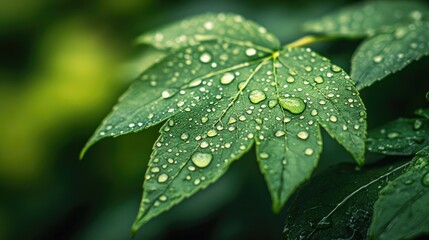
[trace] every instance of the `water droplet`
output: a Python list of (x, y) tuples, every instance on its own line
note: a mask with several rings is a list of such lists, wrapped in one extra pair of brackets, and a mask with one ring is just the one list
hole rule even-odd
[(287, 98), (283, 97), (280, 97), (279, 100), (279, 104), (285, 109), (289, 111), (294, 114), (298, 114), (303, 112), (305, 109), (306, 105), (304, 101), (300, 98), (294, 97)]
[(255, 104), (260, 102), (266, 99), (266, 97), (265, 93), (259, 90), (254, 90), (250, 92), (249, 97), (250, 101)]
[(261, 159), (265, 159), (269, 158), (269, 154), (267, 153), (263, 153), (265, 152), (261, 153), (260, 152), (259, 156)]
[(180, 138), (183, 140), (187, 140), (189, 138), (189, 134), (188, 133), (185, 133), (181, 134)]
[(297, 137), (303, 140), (306, 140), (307, 139), (309, 135), (308, 132), (304, 131), (300, 131), (299, 133), (298, 131)]
[(163, 195), (162, 194), (159, 198), (159, 200), (164, 202), (165, 201), (167, 200), (167, 196)]
[(204, 28), (208, 30), (212, 30), (214, 26), (213, 22), (209, 21), (204, 23)]
[(314, 81), (319, 84), (323, 83), (324, 81), (324, 79), (320, 76), (316, 77), (315, 77)]
[(390, 139), (394, 139), (398, 137), (399, 137), (399, 133), (395, 132), (390, 132), (392, 133), (388, 133), (387, 137)]
[(285, 135), (285, 132), (281, 130), (278, 130), (275, 134), (276, 137), (280, 137)]
[(152, 169), (151, 167), (151, 172), (153, 173), (157, 173), (161, 170), (157, 167), (153, 167)]
[(207, 148), (209, 146), (208, 142), (204, 141), (202, 143), (201, 141), (200, 147), (203, 148)]
[(196, 79), (191, 82), (189, 84), (190, 87), (194, 87), (199, 86), (202, 82), (202, 80), (200, 79)]
[(383, 60), (383, 56), (377, 55), (379, 56), (375, 56), (373, 59), (373, 60), (375, 63), (379, 63)]
[(287, 77), (286, 81), (289, 83), (295, 82), (293, 81), (295, 80), (292, 76), (288, 76), (290, 77)]
[(232, 124), (238, 121), (233, 117), (230, 117), (228, 121), (228, 124)]
[(197, 152), (192, 155), (191, 159), (195, 166), (199, 167), (200, 168), (204, 168), (208, 166), (211, 163), (212, 159), (212, 155), (209, 153), (199, 153)]
[(318, 113), (319, 112), (315, 109), (314, 108), (311, 112), (312, 117), (313, 116), (316, 116)]
[(409, 179), (405, 181), (404, 182), (405, 185), (409, 185), (413, 183), (414, 181), (411, 179)]
[(289, 68), (288, 73), (293, 76), (297, 75), (297, 71), (294, 69), (290, 69)]
[(163, 173), (158, 176), (158, 181), (159, 183), (163, 183), (167, 181), (169, 177), (167, 174)]
[(340, 67), (336, 65), (332, 65), (331, 68), (332, 71), (335, 72), (340, 72), (341, 70), (341, 68)]
[(167, 99), (173, 97), (176, 93), (177, 95), (178, 90), (176, 89), (168, 89), (166, 90), (165, 90), (161, 93), (162, 97), (162, 98)]
[(335, 123), (336, 121), (337, 123), (337, 119), (338, 120), (336, 116), (332, 115), (329, 117), (329, 119), (330, 121)]
[(220, 80), (221, 84), (229, 84), (235, 79), (235, 75), (232, 73), (228, 73), (230, 72), (226, 73), (222, 76)]
[(314, 153), (314, 150), (310, 148), (306, 148), (304, 152), (305, 155), (310, 156)]
[(277, 104), (277, 100), (271, 100), (268, 102), (268, 106), (271, 108), (275, 107)]
[(208, 138), (209, 137), (213, 137), (217, 135), (217, 131), (213, 129), (211, 131), (210, 129), (207, 133)]
[(415, 130), (419, 130), (422, 126), (423, 124), (421, 120), (417, 119), (414, 121), (413, 128)]
[(204, 63), (207, 63), (211, 61), (211, 55), (208, 53), (203, 53), (200, 57), (200, 61)]
[(429, 172), (428, 172), (423, 176), (422, 180), (422, 184), (427, 187), (429, 187)]
[(258, 52), (253, 48), (247, 48), (245, 52), (247, 56), (253, 56)]
[(201, 120), (202, 123), (206, 123), (208, 121), (208, 117), (202, 117)]

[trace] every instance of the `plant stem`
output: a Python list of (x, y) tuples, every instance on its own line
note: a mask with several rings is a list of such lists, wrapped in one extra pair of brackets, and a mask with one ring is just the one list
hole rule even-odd
[(315, 42), (324, 41), (334, 39), (334, 37), (324, 36), (314, 36), (308, 35), (310, 36), (305, 36), (293, 42), (286, 45), (285, 44), (285, 48), (289, 48), (298, 47), (304, 46)]

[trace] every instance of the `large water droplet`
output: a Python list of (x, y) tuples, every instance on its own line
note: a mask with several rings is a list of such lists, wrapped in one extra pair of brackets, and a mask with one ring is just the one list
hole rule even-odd
[(208, 166), (211, 163), (212, 159), (212, 155), (209, 153), (199, 153), (197, 152), (192, 155), (191, 159), (195, 166), (199, 167), (200, 168), (204, 168)]
[(247, 56), (253, 56), (257, 53), (256, 49), (252, 48), (247, 48), (245, 52)]
[(189, 134), (188, 133), (185, 133), (181, 134), (180, 138), (183, 140), (187, 140), (189, 138)]
[(260, 153), (259, 156), (261, 159), (265, 159), (269, 158), (269, 154), (264, 152), (262, 153)]
[(337, 119), (338, 120), (336, 116), (332, 115), (329, 117), (329, 119), (330, 121), (335, 123), (336, 121), (337, 123)]
[(310, 156), (314, 153), (314, 150), (310, 148), (306, 148), (304, 152), (305, 155)]
[(254, 90), (250, 92), (249, 97), (250, 101), (255, 104), (260, 102), (266, 99), (266, 97), (265, 93), (259, 90)]
[(162, 98), (167, 99), (172, 97), (179, 92), (178, 91), (177, 89), (167, 89), (165, 90), (161, 93), (162, 97)]
[(226, 73), (222, 76), (220, 80), (221, 84), (229, 84), (235, 79), (235, 75), (232, 73), (228, 73), (230, 72)]
[(200, 61), (204, 63), (207, 63), (211, 61), (211, 55), (208, 53), (203, 53), (200, 57)]
[(323, 83), (324, 81), (324, 79), (320, 76), (316, 77), (315, 77), (314, 81), (319, 84)]
[(209, 145), (209, 143), (205, 141), (203, 141), (202, 143), (201, 141), (200, 147), (203, 148), (207, 148)]
[(207, 134), (208, 137), (213, 137), (217, 135), (217, 131), (213, 129), (212, 129), (208, 131)]
[(307, 139), (309, 135), (308, 132), (304, 131), (300, 131), (299, 133), (298, 131), (297, 137), (303, 140), (306, 140)]
[(190, 87), (194, 87), (199, 86), (202, 82), (202, 80), (200, 79), (196, 79), (191, 82), (189, 84)]
[(388, 133), (387, 137), (390, 139), (394, 139), (398, 137), (399, 135), (399, 133), (395, 132), (390, 132), (392, 133)]
[(427, 187), (429, 187), (429, 172), (428, 172), (423, 176), (422, 180), (422, 184)]
[(285, 135), (285, 132), (281, 130), (278, 130), (275, 134), (276, 137), (280, 137)]
[(158, 181), (159, 183), (163, 183), (167, 181), (169, 177), (167, 174), (163, 173), (158, 176)]
[(306, 105), (304, 101), (300, 98), (294, 97), (287, 98), (283, 97), (280, 97), (279, 100), (279, 104), (285, 109), (289, 111), (294, 114), (298, 114), (303, 112), (305, 109)]
[(377, 55), (379, 56), (375, 56), (373, 59), (373, 60), (375, 63), (379, 63), (383, 60), (383, 56)]

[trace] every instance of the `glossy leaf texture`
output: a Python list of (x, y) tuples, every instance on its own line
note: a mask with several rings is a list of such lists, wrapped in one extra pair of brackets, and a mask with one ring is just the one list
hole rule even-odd
[[(301, 48), (287, 48), (281, 51), (277, 50), (278, 41), (261, 27), (236, 15), (228, 14), (218, 14), (192, 18), (157, 31), (142, 38), (155, 47), (168, 50), (170, 54), (144, 72), (121, 98), (119, 102), (98, 128), (88, 143), (87, 147), (106, 137), (113, 137), (142, 130), (166, 120), (154, 148), (145, 177), (143, 197), (140, 210), (133, 228), (134, 232), (146, 222), (212, 183), (225, 173), (232, 162), (244, 154), (255, 143), (260, 168), (266, 180), (272, 197), (274, 210), (279, 210), (294, 190), (310, 176), (318, 161), (322, 145), (320, 126), (348, 150), (359, 164), (363, 164), (364, 158), (366, 127), (366, 110), (353, 83), (343, 70), (309, 49)], [(222, 24), (241, 31), (241, 38), (234, 39), (230, 32), (222, 29)], [(200, 34), (213, 34), (211, 38), (194, 38)], [(181, 41), (182, 35), (189, 39), (197, 39), (190, 41)], [(170, 43), (167, 37), (176, 42)]]
[(390, 155), (410, 155), (414, 154), (429, 144), (429, 119), (421, 118), (410, 119), (400, 118), (370, 131), (369, 130), (367, 141), (367, 150), (371, 152), (380, 153)]
[(351, 74), (352, 78), (356, 80), (357, 87), (360, 89), (371, 85), (376, 81), (380, 80), (391, 74), (396, 72), (402, 69), (411, 62), (429, 54), (429, 21), (415, 21), (417, 22), (404, 26), (398, 27), (394, 32), (381, 34), (366, 40), (358, 47), (352, 59), (352, 69)]
[(410, 166), (405, 173), (391, 182), (380, 191), (380, 196), (374, 206), (374, 213), (371, 226), (369, 230), (369, 236), (374, 239), (387, 239), (391, 240), (402, 239), (410, 239), (424, 234), (429, 235), (429, 209), (428, 205), (429, 201), (429, 147), (426, 148), (417, 153)]
[(360, 38), (373, 36), (382, 33), (395, 31), (397, 27), (410, 24), (422, 19), (422, 11), (426, 12), (428, 9), (427, 5), (417, 1), (373, 1), (360, 3), (341, 9), (338, 11), (327, 15), (321, 18), (304, 23), (304, 30), (308, 32), (312, 32), (330, 36), (343, 37), (349, 38), (352, 37)]
[(387, 185), (389, 180), (393, 179), (401, 174), (404, 161), (396, 161), (392, 165), (392, 159), (387, 158), (380, 162), (374, 165), (368, 165), (361, 169), (357, 169), (354, 165), (344, 163), (334, 166), (315, 176), (304, 186), (296, 194), (287, 210), (287, 214), (286, 223), (283, 234), (285, 239), (316, 239), (320, 240), (341, 239), (366, 239), (367, 233), (370, 223), (373, 210), (373, 204), (377, 201), (379, 189)]
[(315, 21), (310, 22), (305, 24), (305, 30), (335, 37), (356, 38), (367, 38), (357, 49), (352, 59), (351, 76), (356, 83), (357, 88), (360, 89), (369, 86), (385, 77), (402, 69), (411, 62), (429, 54), (429, 11), (427, 5), (420, 2), (410, 1), (376, 1), (372, 2), (362, 3), (344, 9)]

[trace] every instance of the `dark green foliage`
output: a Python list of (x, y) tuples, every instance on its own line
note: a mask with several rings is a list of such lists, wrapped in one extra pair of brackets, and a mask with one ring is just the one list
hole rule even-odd
[(376, 239), (386, 239), (390, 240), (403, 239), (410, 239), (414, 237), (419, 236), (425, 233), (429, 235), (429, 147), (426, 148), (417, 153), (411, 164), (401, 176), (392, 181), (380, 191), (380, 196), (374, 206), (374, 213), (371, 226), (369, 230), (370, 237)]
[(374, 2), (363, 3), (344, 9), (315, 21), (309, 22), (305, 24), (305, 30), (335, 37), (356, 38), (367, 38), (356, 51), (352, 59), (351, 76), (356, 83), (358, 90), (371, 85), (376, 81), (380, 80), (391, 74), (400, 70), (411, 62), (429, 54), (429, 12), (426, 5), (418, 2), (410, 1), (372, 1)]
[(342, 164), (329, 168), (319, 175), (314, 177), (308, 184), (301, 189), (287, 210), (288, 215), (284, 231), (284, 239), (364, 239), (370, 224), (374, 203), (378, 197), (378, 191), (387, 184), (390, 179), (393, 179), (401, 173), (404, 161), (391, 164), (391, 159), (385, 159), (384, 163), (357, 169), (355, 165), (347, 164)]

